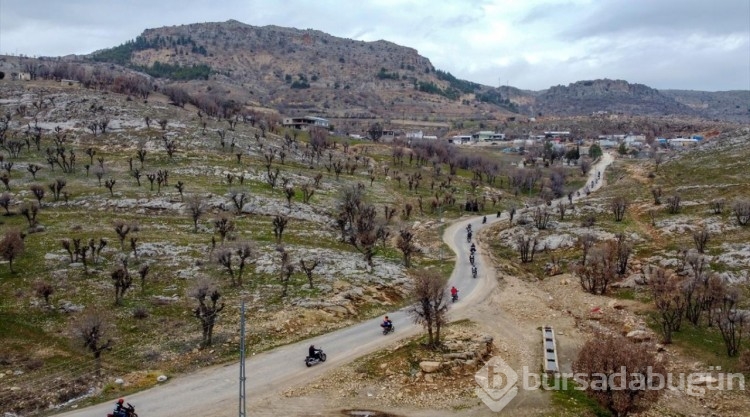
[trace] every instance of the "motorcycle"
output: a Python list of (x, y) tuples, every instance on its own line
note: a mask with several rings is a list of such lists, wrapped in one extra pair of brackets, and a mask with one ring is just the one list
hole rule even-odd
[(474, 245), (473, 242), (470, 248), (471, 255), (472, 253), (473, 255), (476, 251), (475, 243)]
[(475, 258), (474, 254), (471, 254), (469, 259), (472, 266), (473, 264), (474, 266)]
[(477, 278), (477, 272), (478, 272), (476, 267), (473, 267), (472, 270), (472, 278)]
[(306, 367), (310, 367), (319, 363), (327, 361), (326, 360), (326, 354), (321, 350), (323, 349), (319, 349), (320, 351), (317, 357), (306, 356), (305, 361)]
[(456, 294), (452, 294), (452, 302), (455, 303), (458, 299), (458, 293), (454, 293)]
[(472, 237), (472, 233), (470, 232), (468, 232), (467, 235), (467, 243), (470, 242), (471, 242)]
[(135, 412), (135, 407), (129, 403), (127, 403), (127, 407), (124, 407), (122, 410), (107, 414), (107, 417), (138, 417), (138, 416)]
[(484, 216), (482, 222), (482, 224), (486, 224), (487, 218), (488, 217)]
[(395, 331), (395, 325), (391, 324), (390, 326), (384, 326), (380, 325), (383, 327), (383, 335), (386, 335), (394, 331)]

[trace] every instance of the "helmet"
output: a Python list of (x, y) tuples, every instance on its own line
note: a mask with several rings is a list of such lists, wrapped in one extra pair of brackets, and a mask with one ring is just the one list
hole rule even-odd
[(388, 320), (390, 318), (387, 316), (385, 316), (385, 320)]
[(117, 403), (121, 405), (124, 403), (124, 399), (120, 398), (121, 399), (118, 399)]

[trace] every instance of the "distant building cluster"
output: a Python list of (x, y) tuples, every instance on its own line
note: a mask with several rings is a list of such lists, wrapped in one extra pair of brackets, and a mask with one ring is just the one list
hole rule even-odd
[[(687, 148), (696, 146), (703, 140), (703, 136), (697, 135), (692, 135), (688, 137), (658, 138), (652, 141), (647, 141), (646, 135), (633, 133), (613, 134), (600, 135), (595, 138), (588, 139), (576, 137), (568, 130), (554, 130), (538, 132), (529, 131), (524, 137), (508, 138), (505, 133), (487, 130), (481, 130), (468, 133), (450, 136), (443, 139), (448, 143), (459, 145), (488, 144), (495, 144), (502, 142), (506, 144), (502, 151), (508, 153), (522, 152), (526, 149), (545, 142), (551, 142), (556, 149), (564, 149), (571, 146), (583, 146), (582, 151), (595, 144), (604, 149), (617, 149), (630, 155), (636, 156), (642, 151), (648, 151), (655, 147), (668, 148)], [(380, 133), (378, 140), (384, 142), (389, 142), (401, 137), (408, 141), (415, 140), (440, 140), (439, 136), (426, 134), (423, 130), (406, 131), (408, 130), (383, 129)], [(305, 130), (315, 127), (330, 129), (331, 125), (327, 119), (310, 115), (301, 117), (287, 117), (283, 119), (283, 126), (290, 128)], [(360, 134), (348, 133), (349, 138), (366, 140), (370, 138), (368, 133)], [(599, 116), (607, 112), (599, 112)]]

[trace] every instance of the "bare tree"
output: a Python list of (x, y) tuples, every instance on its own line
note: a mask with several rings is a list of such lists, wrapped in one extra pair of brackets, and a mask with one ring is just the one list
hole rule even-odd
[(124, 243), (128, 235), (132, 232), (137, 232), (139, 228), (136, 224), (129, 224), (121, 220), (114, 221), (114, 229), (120, 241), (121, 245), (121, 250), (124, 250)]
[(31, 184), (29, 188), (32, 194), (36, 199), (39, 205), (41, 206), (41, 201), (44, 197), (45, 195), (45, 191), (44, 189), (41, 185), (37, 184)]
[(283, 233), (286, 227), (288, 222), (288, 218), (284, 215), (276, 215), (272, 221), (273, 227), (273, 232), (277, 243), (281, 243)]
[(236, 190), (231, 190), (230, 193), (230, 198), (235, 208), (236, 214), (239, 215), (242, 213), (242, 209), (247, 201), (247, 197), (246, 193)]
[(0, 206), (1, 208), (2, 206), (5, 211), (5, 216), (9, 216), (11, 214), (10, 213), (9, 209), (13, 201), (11, 194), (7, 192), (3, 192), (0, 196)]
[(567, 208), (567, 206), (563, 201), (559, 201), (557, 205), (557, 209), (559, 214), (559, 217), (560, 221), (564, 221), (565, 216)]
[(412, 296), (416, 301), (409, 309), (410, 314), (414, 317), (415, 323), (420, 324), (427, 330), (428, 335), (427, 346), (434, 349), (440, 345), (441, 333), (442, 326), (446, 323), (447, 313), (449, 306), (448, 301), (449, 297), (446, 288), (446, 281), (436, 270), (418, 270), (414, 277), (414, 285), (412, 291)]
[(314, 185), (309, 183), (304, 183), (301, 187), (302, 194), (303, 198), (303, 203), (308, 204), (312, 196), (314, 195), (315, 191)]
[(121, 257), (121, 266), (111, 273), (111, 277), (115, 288), (115, 305), (121, 305), (123, 297), (132, 284), (132, 277), (128, 269), (128, 262), (126, 257)]
[(221, 248), (215, 252), (213, 254), (217, 263), (226, 269), (230, 276), (232, 286), (236, 286), (235, 275), (233, 265), (233, 252), (229, 247)]
[(13, 228), (6, 230), (6, 231), (0, 243), (0, 257), (8, 261), (10, 272), (14, 274), (13, 264), (14, 260), (21, 256), (25, 249), (24, 239), (25, 235), (21, 233), (18, 229)]
[(685, 299), (685, 317), (692, 323), (697, 326), (704, 311), (704, 302), (703, 298), (708, 284), (709, 275), (707, 270), (709, 265), (708, 258), (694, 250), (689, 250), (684, 252), (683, 257), (683, 269), (689, 276), (682, 288), (683, 295)]
[(538, 243), (538, 239), (534, 236), (528, 236), (524, 234), (518, 234), (515, 238), (516, 249), (518, 250), (522, 263), (527, 263), (532, 262), (537, 249)]
[(668, 344), (672, 343), (672, 333), (680, 329), (681, 323), (685, 310), (685, 301), (681, 289), (683, 282), (681, 278), (672, 271), (664, 269), (660, 267), (651, 267), (648, 271), (648, 280), (654, 302), (659, 315), (659, 322), (664, 338), (663, 343)]
[(655, 403), (662, 392), (667, 375), (663, 364), (655, 358), (654, 350), (646, 344), (636, 344), (621, 336), (598, 335), (585, 343), (573, 365), (573, 371), (584, 380), (587, 394), (592, 397), (603, 407), (610, 411), (613, 416), (623, 417), (635, 412), (647, 409), (649, 405)]
[(651, 189), (651, 193), (653, 197), (654, 203), (656, 205), (661, 205), (662, 189), (661, 187), (652, 187)]
[(546, 229), (549, 223), (551, 215), (550, 211), (545, 207), (541, 207), (537, 206), (534, 210), (533, 215), (534, 223), (538, 230), (542, 230)]
[(288, 203), (288, 207), (291, 208), (291, 202), (295, 195), (296, 195), (296, 191), (293, 186), (289, 185), (289, 186), (284, 187), (284, 192)]
[(294, 272), (294, 266), (291, 261), (289, 253), (280, 244), (276, 249), (280, 254), (280, 280), (282, 284), (282, 289), (281, 298), (286, 297), (288, 291), (288, 287), (292, 276)]
[(116, 180), (114, 179), (107, 179), (105, 182), (105, 187), (109, 189), (112, 198), (113, 196), (114, 198), (113, 192), (113, 188), (116, 183)]
[(233, 232), (235, 228), (235, 224), (233, 220), (229, 217), (225, 215), (221, 215), (214, 219), (213, 222), (214, 228), (217, 233), (219, 233), (221, 240), (222, 245), (229, 234)]
[(183, 198), (184, 186), (185, 186), (184, 182), (180, 181), (179, 181), (175, 184), (175, 188), (177, 189), (180, 196), (182, 202)]
[(574, 269), (579, 278), (582, 288), (589, 293), (602, 295), (606, 293), (610, 284), (614, 282), (617, 277), (617, 246), (614, 242), (608, 241), (592, 248), (588, 256), (587, 263), (583, 264), (578, 264)]
[(225, 307), (225, 303), (218, 304), (221, 294), (208, 280), (201, 280), (191, 290), (189, 295), (196, 300), (199, 304), (193, 311), (193, 315), (200, 320), (202, 331), (202, 340), (201, 347), (206, 347), (211, 346), (212, 342), (213, 331), (218, 315)]
[(59, 178), (57, 178), (54, 182), (48, 185), (48, 188), (52, 191), (55, 201), (58, 201), (63, 190), (67, 183), (65, 179)]
[(750, 200), (746, 199), (740, 199), (733, 202), (732, 209), (734, 214), (736, 218), (739, 225), (743, 226), (747, 226), (750, 222)]
[(205, 203), (203, 199), (196, 195), (190, 195), (185, 203), (186, 208), (191, 217), (194, 224), (194, 232), (197, 233), (198, 231), (198, 222), (200, 218), (205, 212), (207, 208)]
[(583, 175), (585, 175), (590, 171), (592, 164), (591, 160), (588, 158), (583, 158), (579, 159), (579, 168), (580, 168)]
[(713, 213), (716, 214), (722, 214), (725, 204), (725, 200), (723, 199), (714, 199), (709, 202), (709, 206)]
[(307, 277), (310, 289), (314, 289), (313, 282), (313, 271), (320, 263), (319, 259), (308, 260), (307, 263), (304, 259), (300, 259), (300, 265)]
[(238, 259), (237, 276), (237, 285), (242, 287), (242, 280), (245, 269), (248, 261), (251, 257), (255, 256), (257, 249), (251, 242), (239, 242), (235, 244), (234, 252)]
[(738, 309), (738, 303), (740, 300), (740, 291), (736, 288), (731, 288), (726, 294), (719, 305), (719, 313), (715, 320), (717, 326), (724, 340), (728, 356), (732, 357), (738, 355), (744, 331), (750, 321), (747, 311)]
[(43, 299), (46, 307), (50, 307), (50, 297), (54, 292), (54, 287), (48, 282), (41, 280), (34, 282), (34, 290), (37, 297)]
[(27, 171), (32, 174), (32, 179), (36, 181), (36, 177), (35, 176), (37, 172), (41, 170), (42, 167), (40, 165), (34, 164), (32, 163), (27, 166)]
[(704, 227), (693, 231), (693, 240), (696, 247), (699, 253), (703, 254), (710, 239), (710, 235), (708, 230)]
[(597, 240), (595, 235), (588, 233), (586, 233), (578, 237), (577, 244), (582, 250), (582, 258), (581, 263), (586, 264), (589, 251), (593, 247)]
[(107, 336), (109, 332), (109, 327), (104, 318), (99, 312), (88, 312), (74, 325), (74, 332), (78, 339), (83, 342), (83, 347), (92, 353), (96, 362), (97, 373), (100, 373), (101, 367), (101, 356), (104, 351), (112, 349), (113, 340)]
[(418, 247), (414, 241), (414, 232), (408, 228), (402, 228), (399, 232), (397, 239), (397, 248), (403, 253), (404, 264), (408, 269), (411, 265), (411, 256), (419, 251)]
[(37, 217), (40, 207), (38, 203), (31, 202), (27, 202), (21, 207), (20, 212), (27, 220), (29, 227), (34, 227), (37, 223)]
[(679, 194), (675, 194), (667, 198), (667, 211), (671, 214), (676, 214), (680, 212), (681, 208), (681, 197)]
[(148, 274), (150, 270), (150, 269), (149, 265), (144, 264), (139, 268), (138, 273), (140, 278), (141, 286), (141, 292), (145, 292), (146, 280)]
[(623, 220), (628, 204), (627, 200), (623, 196), (619, 196), (614, 198), (611, 202), (611, 209), (613, 213), (616, 222), (620, 222)]
[(625, 233), (617, 233), (615, 243), (617, 272), (619, 275), (623, 275), (627, 272), (627, 268), (630, 256), (632, 252), (632, 244), (628, 242)]

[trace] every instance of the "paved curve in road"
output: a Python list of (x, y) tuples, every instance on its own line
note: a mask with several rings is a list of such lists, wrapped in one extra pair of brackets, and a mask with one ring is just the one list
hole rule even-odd
[[(384, 336), (379, 326), (380, 318), (373, 319), (323, 335), (258, 354), (246, 359), (246, 386), (248, 410), (252, 410), (252, 405), (284, 389), (314, 380), (334, 368), (350, 362), (357, 358), (380, 349), (401, 339), (417, 335), (421, 330), (404, 309), (389, 314), (397, 329), (394, 333)], [(238, 410), (239, 365), (235, 363), (210, 367), (191, 374), (176, 377), (167, 383), (128, 396), (126, 400), (136, 406), (137, 413), (142, 417), (235, 416)], [(489, 294), (495, 284), (494, 275), (486, 265), (488, 261), (480, 253), (476, 260), (480, 276), (476, 279), (471, 278), (469, 259), (469, 246), (466, 240), (465, 226), (471, 223), (475, 236), (483, 228), (493, 223), (507, 219), (507, 214), (500, 217), (489, 216), (486, 224), (481, 224), (481, 216), (458, 221), (447, 228), (444, 234), (444, 240), (457, 255), (455, 266), (447, 285), (459, 288), (459, 301), (451, 306), (450, 313), (453, 318), (459, 318), (468, 307), (480, 301)], [(109, 402), (59, 414), (65, 417), (103, 417), (112, 411), (113, 403)], [(323, 348), (328, 358), (327, 362), (307, 369), (303, 361), (310, 343)], [(603, 184), (603, 179), (596, 181), (597, 173), (604, 170), (613, 160), (607, 152), (590, 171), (588, 184), (597, 183), (589, 189), (596, 190)]]

